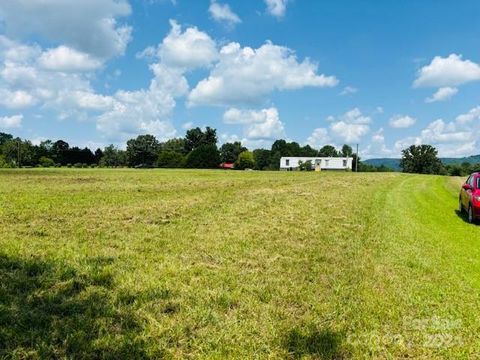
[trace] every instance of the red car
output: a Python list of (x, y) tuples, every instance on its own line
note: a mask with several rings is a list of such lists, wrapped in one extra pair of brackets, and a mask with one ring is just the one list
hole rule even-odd
[(480, 173), (473, 173), (462, 186), (459, 197), (459, 211), (461, 212), (466, 211), (468, 215), (468, 223), (474, 223), (478, 219), (480, 219)]

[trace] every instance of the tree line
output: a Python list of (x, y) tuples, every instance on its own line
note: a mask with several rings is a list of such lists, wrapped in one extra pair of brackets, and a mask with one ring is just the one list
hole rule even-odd
[[(197, 127), (186, 131), (185, 137), (180, 137), (161, 142), (152, 135), (141, 135), (127, 141), (125, 151), (112, 145), (93, 151), (87, 147), (83, 148), (71, 146), (64, 140), (46, 140), (37, 145), (33, 145), (29, 140), (21, 139), (10, 134), (0, 133), (0, 167), (15, 167), (19, 166), (44, 167), (64, 166), (71, 167), (142, 167), (149, 168), (153, 167), (166, 168), (218, 168), (221, 163), (233, 163), (236, 169), (278, 170), (281, 156), (304, 157), (353, 157), (355, 166), (356, 155), (348, 144), (338, 150), (332, 145), (326, 145), (317, 150), (309, 145), (302, 146), (295, 142), (288, 142), (282, 139), (276, 140), (269, 149), (257, 149), (250, 151), (239, 142), (228, 142), (218, 147), (217, 130), (209, 127), (203, 130)], [(377, 168), (368, 169), (364, 171), (373, 171)]]

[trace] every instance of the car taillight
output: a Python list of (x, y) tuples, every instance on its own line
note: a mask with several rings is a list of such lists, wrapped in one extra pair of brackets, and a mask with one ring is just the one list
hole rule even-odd
[(476, 195), (475, 194), (474, 199), (476, 202), (480, 202), (480, 195)]

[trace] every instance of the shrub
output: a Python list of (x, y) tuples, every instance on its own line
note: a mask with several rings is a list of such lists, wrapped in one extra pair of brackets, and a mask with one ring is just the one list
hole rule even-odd
[(43, 156), (39, 158), (39, 165), (46, 168), (55, 166), (55, 162), (50, 158)]
[(249, 151), (242, 151), (244, 152), (240, 153), (235, 164), (235, 168), (240, 170), (249, 169), (253, 169), (255, 166), (255, 158), (253, 152)]
[(75, 168), (82, 168), (83, 166), (83, 164), (81, 163), (76, 163), (72, 166)]

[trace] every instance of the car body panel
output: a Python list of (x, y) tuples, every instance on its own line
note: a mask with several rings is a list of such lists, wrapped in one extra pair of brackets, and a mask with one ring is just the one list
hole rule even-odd
[(459, 200), (463, 209), (467, 212), (470, 206), (472, 209), (474, 219), (480, 219), (480, 187), (479, 185), (480, 173), (473, 173), (468, 177), (466, 181), (462, 186), (460, 191)]

